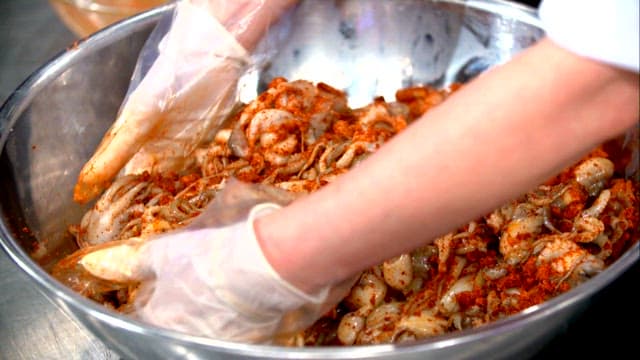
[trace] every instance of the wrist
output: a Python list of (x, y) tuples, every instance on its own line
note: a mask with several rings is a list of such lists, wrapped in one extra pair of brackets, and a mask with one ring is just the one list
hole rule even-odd
[[(271, 213), (265, 216), (256, 218), (253, 224), (256, 240), (261, 249), (266, 260), (280, 277), (297, 288), (306, 293), (313, 293), (320, 290), (321, 284), (315, 284), (309, 279), (305, 279), (304, 274), (309, 274), (315, 271), (305, 271), (301, 261), (306, 256), (299, 251), (299, 246), (303, 243), (301, 235), (295, 237), (299, 240), (294, 240), (288, 235), (292, 233), (290, 228), (285, 231), (278, 231), (284, 229), (279, 223), (280, 214)], [(293, 227), (296, 227), (294, 219)]]
[(315, 287), (314, 283), (295, 281), (299, 278), (294, 275), (305, 270), (298, 267), (287, 266), (287, 263), (292, 264), (291, 259), (301, 259), (287, 250), (292, 248), (288, 246), (283, 246), (282, 237), (278, 236), (265, 236), (259, 229), (264, 227), (265, 221), (269, 222), (269, 215), (276, 213), (276, 210), (280, 210), (281, 206), (271, 203), (263, 203), (252, 208), (246, 224), (250, 227), (248, 231), (252, 233), (253, 237), (250, 241), (254, 241), (257, 249), (261, 251), (263, 266), (280, 285), (299, 297), (304, 298), (309, 302), (314, 303), (322, 302), (326, 295), (328, 288), (325, 283)]

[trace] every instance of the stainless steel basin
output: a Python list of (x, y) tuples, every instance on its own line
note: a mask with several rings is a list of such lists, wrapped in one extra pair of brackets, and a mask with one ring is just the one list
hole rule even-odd
[[(171, 11), (170, 5), (119, 23), (70, 48), (37, 71), (16, 90), (0, 110), (0, 234), (2, 246), (19, 267), (33, 279), (42, 293), (126, 359), (175, 358), (323, 358), (338, 359), (395, 357), (401, 359), (452, 358), (456, 359), (523, 358), (548, 341), (587, 306), (591, 297), (640, 259), (638, 243), (604, 272), (576, 289), (522, 313), (480, 328), (409, 344), (332, 348), (289, 348), (241, 344), (194, 337), (149, 326), (108, 310), (76, 294), (53, 279), (46, 271), (52, 263), (74, 249), (73, 239), (65, 232), (68, 225), (76, 223), (87, 209), (72, 202), (72, 189), (81, 166), (89, 157), (113, 119), (124, 96), (139, 51), (156, 23)], [(352, 105), (366, 104), (376, 94), (392, 99), (395, 89), (413, 84), (427, 83), (439, 86), (455, 81), (465, 81), (490, 67), (504, 62), (539, 39), (544, 34), (532, 9), (498, 1), (345, 1), (305, 1), (273, 28), (262, 47), (266, 56), (255, 71), (243, 78), (243, 96), (253, 96), (274, 76), (320, 80), (348, 91)]]

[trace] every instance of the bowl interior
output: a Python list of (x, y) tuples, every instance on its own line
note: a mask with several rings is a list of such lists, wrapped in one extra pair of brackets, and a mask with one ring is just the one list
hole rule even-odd
[[(543, 34), (532, 12), (500, 2), (468, 2), (467, 6), (454, 1), (403, 1), (399, 2), (355, 1), (329, 2), (306, 1), (273, 26), (256, 52), (257, 66), (241, 80), (241, 99), (254, 98), (274, 76), (324, 82), (348, 92), (351, 106), (365, 105), (378, 95), (393, 99), (395, 91), (401, 87), (418, 84), (445, 85), (454, 81), (465, 81), (490, 67), (505, 61), (540, 38)], [(170, 7), (164, 7), (107, 29), (63, 53), (31, 77), (5, 104), (3, 115), (2, 158), (2, 202), (4, 217), (15, 241), (40, 264), (46, 266), (75, 248), (67, 232), (67, 226), (77, 223), (87, 208), (72, 202), (72, 190), (81, 166), (90, 156), (113, 120), (125, 95), (138, 53), (158, 19), (170, 13)]]
[[(483, 71), (506, 61), (544, 35), (533, 10), (498, 1), (372, 1), (304, 1), (273, 27), (258, 48), (255, 68), (241, 79), (241, 97), (245, 100), (252, 98), (275, 76), (324, 82), (347, 91), (351, 106), (365, 105), (378, 95), (392, 100), (397, 88), (420, 84), (442, 86), (455, 82), (465, 82)], [(31, 76), (7, 101), (0, 111), (0, 200), (2, 244), (26, 268), (46, 269), (63, 256), (77, 248), (67, 230), (69, 225), (77, 224), (89, 205), (81, 206), (72, 201), (73, 187), (81, 167), (90, 156), (115, 117), (124, 96), (140, 50), (157, 21), (171, 12), (171, 6), (165, 6), (121, 22), (68, 49)], [(54, 279), (45, 276), (39, 280), (54, 284)]]

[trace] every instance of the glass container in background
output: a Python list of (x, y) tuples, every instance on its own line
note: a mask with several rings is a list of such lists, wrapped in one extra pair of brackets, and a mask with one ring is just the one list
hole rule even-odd
[(58, 15), (70, 30), (80, 37), (86, 37), (95, 32), (113, 23), (141, 12), (166, 3), (171, 0), (48, 0)]

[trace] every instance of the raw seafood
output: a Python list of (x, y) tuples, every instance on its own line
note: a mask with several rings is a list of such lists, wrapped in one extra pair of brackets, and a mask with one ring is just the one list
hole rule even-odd
[[(624, 167), (601, 146), (579, 162), (516, 200), (420, 248), (364, 271), (349, 296), (307, 330), (290, 339), (291, 346), (371, 344), (408, 341), (479, 326), (521, 311), (577, 286), (602, 271), (638, 238), (638, 185), (615, 170)], [(349, 109), (344, 92), (322, 83), (316, 85), (300, 80), (290, 82), (278, 77), (270, 84), (268, 90), (227, 121), (210, 143), (197, 149), (191, 165), (180, 172), (130, 175), (117, 179), (73, 230), (82, 249), (61, 262), (54, 270), (54, 275), (85, 296), (126, 313), (137, 284), (108, 281), (86, 271), (82, 264), (87, 255), (124, 242), (142, 241), (151, 235), (184, 226), (194, 219), (231, 177), (250, 182), (268, 184), (298, 193), (305, 193), (317, 190), (360, 162), (415, 119), (447, 98), (458, 86), (442, 90), (420, 87), (399, 90), (393, 103), (379, 97), (362, 109)]]

